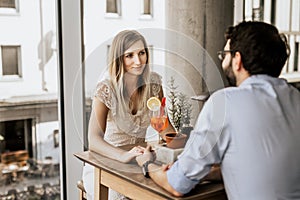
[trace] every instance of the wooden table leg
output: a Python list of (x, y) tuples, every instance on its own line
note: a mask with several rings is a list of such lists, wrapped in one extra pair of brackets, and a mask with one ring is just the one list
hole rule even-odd
[(100, 169), (95, 167), (94, 172), (94, 200), (107, 200), (108, 198), (108, 188), (106, 186), (102, 185), (101, 180), (101, 171)]

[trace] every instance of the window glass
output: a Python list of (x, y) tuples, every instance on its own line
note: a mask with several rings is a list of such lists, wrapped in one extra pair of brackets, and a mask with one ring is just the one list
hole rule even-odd
[(143, 14), (150, 15), (151, 15), (151, 2), (152, 4), (151, 0), (143, 0), (144, 2), (144, 7)]
[(19, 75), (19, 56), (20, 46), (3, 46), (1, 47), (2, 55), (2, 71), (3, 75)]
[[(44, 0), (38, 1), (0, 0), (0, 22), (1, 30), (0, 53), (0, 153), (0, 199), (60, 199), (60, 159), (61, 155), (60, 134), (58, 114), (58, 80), (57, 76), (58, 72), (57, 45), (57, 12), (56, 10), (57, 2)], [(21, 13), (17, 15), (10, 15), (12, 10)]]
[(15, 0), (0, 0), (0, 7), (5, 8), (16, 8), (16, 4)]
[(109, 13), (118, 13), (117, 2), (117, 0), (107, 0), (106, 8), (106, 12)]

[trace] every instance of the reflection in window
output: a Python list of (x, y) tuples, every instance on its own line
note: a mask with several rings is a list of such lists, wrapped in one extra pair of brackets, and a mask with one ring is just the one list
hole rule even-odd
[(20, 63), (20, 46), (1, 46), (1, 50), (2, 66), (2, 74), (3, 76), (10, 75), (17, 75), (21, 76)]
[(3, 139), (1, 143), (0, 152), (0, 153), (14, 151), (23, 150), (27, 149), (30, 153), (31, 156), (33, 151), (32, 148), (34, 148), (30, 145), (32, 145), (31, 141), (32, 137), (32, 131), (31, 126), (32, 122), (28, 119), (29, 120), (16, 120), (0, 122), (0, 133)]
[[(58, 145), (57, 141), (54, 142), (53, 131), (59, 128), (57, 94), (57, 71), (58, 67), (57, 54), (52, 48), (47, 35), (56, 36), (57, 30), (56, 15), (57, 1), (28, 1), (22, 1), (24, 6), (20, 5), (21, 0), (0, 0), (0, 25), (2, 28), (1, 34), (0, 55), (0, 83), (1, 91), (5, 91), (0, 94), (1, 103), (0, 116), (0, 153), (6, 155), (5, 157), (11, 159), (12, 163), (0, 163), (0, 199), (59, 199), (60, 193), (60, 173), (59, 168), (60, 162), (61, 148), (55, 148), (54, 145)], [(15, 197), (11, 195), (11, 188), (15, 189), (16, 194)], [(30, 29), (30, 34), (23, 32)], [(51, 162), (48, 158), (52, 157)], [(28, 191), (31, 191), (30, 196)]]
[(107, 60), (107, 64), (106, 62), (108, 68), (109, 64), (109, 54), (111, 46), (112, 45), (107, 45), (107, 49), (106, 47), (107, 51), (106, 56)]
[(57, 129), (53, 131), (53, 135), (54, 147), (55, 148), (59, 147), (59, 130)]
[(294, 61), (294, 66), (293, 69), (294, 67), (293, 71), (296, 72), (297, 72), (299, 68), (298, 68), (300, 64), (299, 61), (299, 42), (295, 42), (295, 48), (294, 53), (295, 51), (294, 56), (295, 54)]
[(263, 21), (263, 8), (259, 7), (260, 8), (253, 8), (252, 11), (252, 20), (255, 21)]

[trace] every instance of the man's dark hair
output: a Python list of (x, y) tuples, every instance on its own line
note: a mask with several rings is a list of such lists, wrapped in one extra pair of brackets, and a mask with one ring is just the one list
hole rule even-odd
[(235, 26), (228, 27), (225, 34), (225, 38), (230, 40), (230, 50), (232, 50), (232, 57), (236, 52), (240, 53), (244, 68), (248, 71), (250, 75), (261, 74), (266, 74), (275, 77), (279, 76), (284, 65), (289, 55), (289, 49), (286, 38), (283, 34), (280, 34), (275, 26), (262, 22), (242, 22)]

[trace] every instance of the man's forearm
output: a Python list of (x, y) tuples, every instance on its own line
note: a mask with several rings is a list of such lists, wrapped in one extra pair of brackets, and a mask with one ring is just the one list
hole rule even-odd
[(208, 174), (201, 180), (204, 181), (220, 181), (222, 180), (222, 176), (220, 166), (218, 165), (214, 165), (211, 169), (209, 173), (210, 174)]
[(152, 163), (148, 165), (149, 173), (149, 174), (152, 180), (157, 184), (173, 195), (176, 196), (182, 196), (184, 195), (178, 192), (168, 183), (167, 174), (167, 168), (164, 168), (164, 166), (159, 166), (153, 163)]

